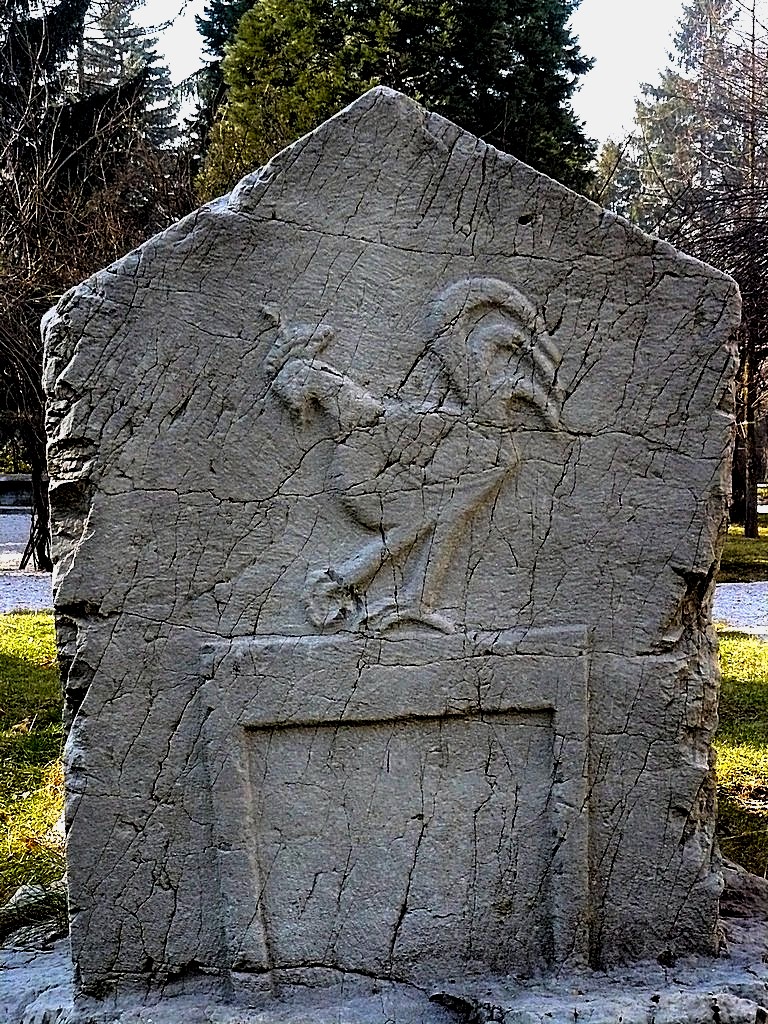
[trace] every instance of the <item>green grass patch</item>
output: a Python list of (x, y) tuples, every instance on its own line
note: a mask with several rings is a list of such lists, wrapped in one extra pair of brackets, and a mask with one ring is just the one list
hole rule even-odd
[(722, 679), (720, 707), (720, 726), (715, 742), (719, 788), (718, 835), (723, 853), (758, 874), (768, 877), (768, 643), (755, 637), (736, 633), (721, 633), (719, 638)]
[(758, 582), (768, 580), (768, 516), (761, 514), (759, 518), (759, 538), (744, 538), (744, 527), (731, 524), (721, 558), (720, 572), (717, 579), (717, 583), (734, 582)]
[(46, 613), (0, 615), (0, 903), (8, 899), (21, 884), (43, 884), (61, 876), (64, 864), (61, 843), (47, 836), (62, 810), (63, 790), (59, 757), (61, 745), (61, 701), (52, 616)]

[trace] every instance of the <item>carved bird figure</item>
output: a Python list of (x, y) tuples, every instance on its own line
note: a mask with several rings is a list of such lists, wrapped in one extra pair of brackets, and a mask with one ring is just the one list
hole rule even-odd
[[(317, 413), (325, 417), (336, 445), (329, 472), (329, 488), (351, 518), (371, 532), (370, 541), (333, 564), (312, 569), (307, 581), (307, 611), (309, 620), (320, 629), (361, 628), (383, 630), (410, 620), (445, 632), (455, 629), (454, 622), (439, 610), (442, 584), (471, 518), (492, 499), (521, 462), (515, 436), (523, 425), (558, 429), (562, 394), (557, 385), (558, 352), (540, 328), (535, 308), (516, 288), (496, 278), (478, 277), (456, 281), (434, 296), (425, 309), (424, 359), (432, 366), (432, 384), (429, 395), (410, 395), (402, 384), (394, 395), (375, 396), (324, 356), (334, 337), (332, 325), (298, 325), (282, 330), (266, 364), (276, 394), (301, 421)], [(369, 598), (368, 591), (373, 579), (382, 580), (386, 577), (385, 597)]]

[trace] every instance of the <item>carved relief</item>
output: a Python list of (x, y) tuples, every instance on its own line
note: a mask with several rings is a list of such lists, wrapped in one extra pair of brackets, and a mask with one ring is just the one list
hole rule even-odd
[[(450, 633), (455, 624), (439, 610), (442, 582), (472, 517), (496, 497), (503, 483), (517, 471), (520, 461), (514, 438), (520, 428), (558, 429), (562, 395), (557, 385), (558, 351), (542, 329), (533, 305), (512, 286), (496, 278), (478, 277), (458, 280), (432, 297), (425, 311), (424, 365), (433, 387), (430, 397), (410, 393), (406, 380), (394, 396), (377, 397), (324, 356), (336, 333), (329, 323), (284, 326), (265, 364), (275, 394), (302, 423), (323, 415), (336, 446), (329, 474), (329, 488), (354, 521), (372, 533), (369, 541), (349, 556), (309, 572), (305, 597), (309, 622), (323, 630), (363, 628), (380, 632), (398, 623), (417, 622)], [(366, 595), (372, 580), (387, 572), (387, 596), (371, 599)]]
[(372, 636), (257, 636), (210, 643), (204, 650), (204, 744), (212, 786), (219, 868), (210, 892), (213, 913), (220, 907), (227, 955), (240, 970), (278, 970), (299, 963), (353, 971), (362, 965), (384, 977), (445, 976), (472, 966), (499, 973), (540, 971), (545, 962), (584, 964), (588, 955), (590, 891), (587, 799), (589, 638), (583, 626), (565, 629), (496, 631), (471, 637), (420, 634), (392, 644)]

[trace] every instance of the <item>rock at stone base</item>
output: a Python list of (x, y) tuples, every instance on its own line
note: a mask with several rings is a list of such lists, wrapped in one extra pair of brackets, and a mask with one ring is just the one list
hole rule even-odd
[(5, 1024), (63, 1024), (71, 1008), (73, 995), (72, 980), (72, 967), (67, 940), (62, 940), (51, 949), (44, 951), (23, 950), (16, 948), (0, 950), (0, 1023)]
[[(380, 983), (376, 994), (347, 986), (346, 990), (297, 991), (291, 1000), (273, 1004), (267, 1009), (233, 1008), (193, 994), (127, 1006), (83, 1003), (73, 1010), (68, 945), (60, 942), (51, 952), (37, 953), (8, 949), (0, 952), (0, 1024), (488, 1024), (495, 1021), (504, 1024), (766, 1024), (768, 1020), (768, 939), (764, 918), (744, 918), (729, 940), (730, 954), (717, 960), (691, 956), (670, 969), (648, 962), (624, 971), (573, 974), (542, 982), (519, 985), (509, 978), (475, 987), (457, 984), (449, 991), (422, 991), (415, 987)], [(763, 881), (731, 868), (742, 890)], [(744, 934), (752, 939), (745, 944), (738, 938)]]
[(3, 945), (26, 950), (47, 949), (55, 940), (65, 937), (67, 933), (67, 898), (66, 883), (63, 878), (46, 885), (23, 885), (18, 888), (10, 900), (0, 908), (0, 941)]
[(751, 873), (737, 863), (725, 860), (723, 865), (725, 888), (720, 901), (721, 916), (727, 919), (753, 919), (768, 922), (768, 880)]
[(628, 971), (564, 977), (553, 983), (518, 986), (500, 983), (484, 992), (466, 992), (458, 985), (450, 992), (422, 992), (392, 985), (375, 994), (340, 997), (337, 992), (314, 993), (311, 1003), (303, 993), (290, 1002), (265, 1010), (233, 1009), (189, 995), (141, 1006), (73, 1010), (69, 944), (63, 940), (47, 951), (32, 950), (19, 931), (12, 936), (17, 948), (0, 950), (0, 1024), (485, 1024), (494, 1020), (507, 1024), (725, 1024), (765, 1024), (768, 1020), (768, 882), (731, 861), (723, 862), (726, 887), (721, 899), (721, 922), (728, 952), (719, 959), (689, 958), (673, 969), (645, 963)]

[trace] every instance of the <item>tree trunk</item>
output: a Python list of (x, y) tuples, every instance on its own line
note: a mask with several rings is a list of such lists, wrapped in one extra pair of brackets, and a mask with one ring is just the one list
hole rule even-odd
[(740, 389), (742, 401), (741, 418), (741, 436), (743, 440), (743, 488), (744, 510), (743, 520), (745, 537), (756, 539), (759, 535), (757, 506), (758, 502), (757, 493), (759, 470), (759, 455), (756, 424), (757, 408), (757, 364), (754, 328), (748, 323), (743, 326), (745, 336), (742, 359)]
[(21, 562), (20, 568), (25, 569), (31, 560), (33, 568), (40, 571), (52, 571), (50, 544), (48, 481), (44, 441), (36, 436), (29, 445), (28, 453), (32, 481), (32, 514), (30, 534)]
[(757, 489), (759, 481), (758, 476), (758, 469), (759, 455), (756, 442), (756, 433), (753, 408), (746, 425), (745, 450), (744, 454), (745, 470), (744, 532), (745, 537), (757, 539), (759, 535), (758, 524), (758, 496)]
[(745, 521), (745, 447), (741, 429), (739, 428), (736, 435), (732, 469), (732, 484), (731, 501), (729, 513), (730, 522), (743, 526)]

